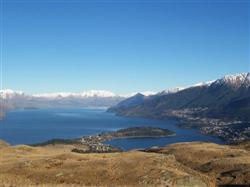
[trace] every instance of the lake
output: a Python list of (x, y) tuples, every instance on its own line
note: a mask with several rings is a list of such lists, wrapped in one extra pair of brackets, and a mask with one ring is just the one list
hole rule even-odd
[(116, 139), (106, 142), (108, 143), (126, 150), (138, 148), (145, 148), (153, 146), (162, 146), (173, 143), (192, 141), (207, 141), (222, 144), (224, 143), (220, 138), (201, 134), (198, 130), (190, 129), (183, 129), (176, 126), (177, 120), (159, 120), (139, 118), (130, 118), (117, 116), (111, 113), (107, 113), (104, 109), (32, 109), (25, 109), (23, 110), (15, 110), (7, 113), (6, 117), (0, 122), (0, 138), (8, 142), (13, 145), (22, 144), (30, 144), (42, 142), (56, 138), (76, 138), (85, 135), (92, 135), (100, 133), (100, 132), (113, 131), (123, 128), (139, 126), (148, 126), (166, 128), (175, 132), (176, 136), (169, 137), (153, 138)]

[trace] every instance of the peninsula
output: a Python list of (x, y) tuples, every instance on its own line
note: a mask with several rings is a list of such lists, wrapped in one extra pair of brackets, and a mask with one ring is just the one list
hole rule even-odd
[(155, 127), (148, 127), (144, 126), (146, 127), (132, 127), (124, 129), (122, 129), (112, 132), (104, 132), (96, 135), (84, 136), (82, 138), (72, 139), (56, 139), (50, 140), (46, 142), (33, 145), (34, 146), (43, 146), (59, 144), (67, 144), (73, 146), (72, 151), (72, 152), (85, 153), (103, 153), (116, 152), (120, 152), (124, 151), (119, 147), (115, 147), (105, 143), (105, 142), (113, 139), (126, 138), (141, 138), (150, 137), (154, 138), (159, 137), (173, 136), (176, 134), (168, 129), (164, 129)]

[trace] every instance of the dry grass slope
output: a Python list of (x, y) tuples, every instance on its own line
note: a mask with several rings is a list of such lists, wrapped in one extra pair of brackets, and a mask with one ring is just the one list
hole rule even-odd
[(211, 143), (193, 142), (195, 143), (182, 143), (174, 144), (155, 150), (149, 150), (150, 152), (163, 153), (167, 155), (174, 155), (177, 161), (188, 167), (192, 168), (194, 170), (215, 178), (216, 178), (218, 184), (246, 184), (250, 185), (250, 142), (246, 142), (240, 145), (234, 146), (219, 145)]
[(37, 185), (42, 186), (111, 186), (149, 186), (194, 187), (202, 187), (215, 186), (213, 178), (209, 177), (194, 170), (176, 161), (175, 156), (155, 153), (149, 153), (136, 151), (132, 151), (123, 153), (89, 154), (79, 154), (71, 152), (72, 147), (69, 145), (59, 145), (40, 147), (32, 147), (23, 145), (19, 146), (11, 147), (3, 141), (0, 145), (0, 186), (33, 186)]

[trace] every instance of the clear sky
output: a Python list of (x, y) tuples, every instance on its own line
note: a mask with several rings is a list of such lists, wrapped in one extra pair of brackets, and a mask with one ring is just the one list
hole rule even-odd
[(65, 1), (59, 0), (2, 0), (3, 4), (3, 34), (3, 87), (24, 91), (30, 93), (65, 91), (77, 92), (92, 89), (103, 89), (112, 91), (118, 94), (149, 90), (157, 91), (167, 88), (188, 85), (202, 81), (212, 80), (224, 76), (222, 75), (249, 71), (249, 0), (190, 0), (186, 1), (162, 0), (133, 0), (119, 0), (115, 1), (109, 0), (89, 1), (79, 0)]

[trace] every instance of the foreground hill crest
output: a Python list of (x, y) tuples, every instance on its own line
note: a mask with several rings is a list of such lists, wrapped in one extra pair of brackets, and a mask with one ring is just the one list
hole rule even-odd
[(225, 185), (228, 184), (248, 184), (250, 178), (249, 165), (250, 167), (249, 150), (249, 142), (235, 146), (230, 146), (199, 142), (174, 144), (164, 147), (152, 148), (139, 151), (132, 151), (120, 153), (86, 154), (72, 153), (73, 145), (57, 144), (40, 147), (34, 147), (22, 145), (12, 147), (5, 143), (0, 141), (0, 185), (3, 186), (43, 186), (105, 186), (164, 186), (179, 187), (214, 187), (219, 184)]

